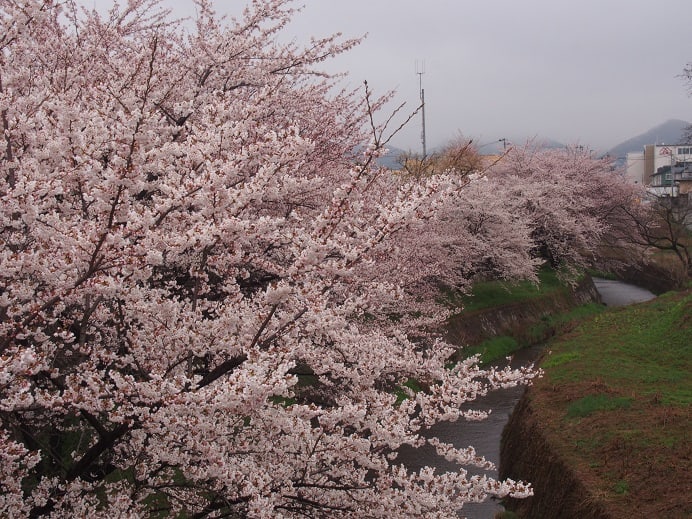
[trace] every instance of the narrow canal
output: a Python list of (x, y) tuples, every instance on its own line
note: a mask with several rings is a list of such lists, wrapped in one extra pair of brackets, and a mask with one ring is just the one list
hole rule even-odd
[(593, 278), (594, 284), (604, 304), (608, 306), (622, 306), (642, 302), (652, 299), (656, 296), (646, 289), (633, 285), (617, 281), (598, 278)]
[[(490, 416), (485, 420), (478, 422), (442, 422), (431, 429), (429, 434), (460, 448), (472, 446), (482, 455), (497, 467), (499, 464), (501, 435), (511, 413), (524, 391), (524, 387), (515, 387), (492, 392), (468, 405), (474, 409), (492, 410)], [(620, 306), (648, 300), (656, 297), (651, 292), (636, 286), (616, 281), (595, 278), (594, 283), (604, 304), (608, 306)], [(408, 448), (400, 450), (399, 460), (412, 470), (417, 470), (427, 465), (435, 467), (437, 473), (457, 470), (457, 465), (438, 456), (431, 446), (418, 449)], [(504, 509), (497, 501), (489, 500), (482, 503), (468, 503), (458, 515), (470, 519), (492, 519)], [(542, 344), (516, 352), (511, 361), (511, 365), (516, 368), (536, 361), (543, 350)], [(498, 478), (498, 470), (471, 469), (469, 474), (486, 474), (490, 477)]]

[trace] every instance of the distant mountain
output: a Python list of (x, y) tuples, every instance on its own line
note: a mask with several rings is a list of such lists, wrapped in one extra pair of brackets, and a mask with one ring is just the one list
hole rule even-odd
[(691, 124), (683, 120), (671, 119), (639, 135), (629, 139), (611, 148), (607, 153), (610, 157), (623, 158), (630, 152), (642, 152), (645, 145), (666, 143), (671, 144), (679, 144), (686, 128)]
[(387, 146), (388, 151), (385, 155), (378, 158), (377, 161), (378, 165), (388, 168), (388, 169), (397, 170), (401, 169), (401, 164), (398, 160), (406, 153), (404, 150), (391, 146)]
[[(391, 146), (386, 146), (387, 153), (377, 158), (375, 163), (379, 166), (394, 170), (398, 170), (401, 169), (401, 164), (399, 159), (405, 154), (407, 153), (402, 149)], [(362, 158), (361, 154), (364, 150), (364, 146), (359, 146), (354, 150), (358, 159)]]
[(480, 153), (484, 155), (495, 155), (500, 154), (507, 150), (510, 146), (523, 147), (527, 145), (542, 148), (564, 148), (565, 144), (553, 139), (535, 136), (530, 137), (500, 138), (493, 140), (478, 139), (473, 139), (473, 145), (476, 146)]
[(560, 148), (564, 148), (567, 146), (563, 143), (553, 139), (537, 137), (527, 142), (532, 142), (542, 148), (551, 149)]

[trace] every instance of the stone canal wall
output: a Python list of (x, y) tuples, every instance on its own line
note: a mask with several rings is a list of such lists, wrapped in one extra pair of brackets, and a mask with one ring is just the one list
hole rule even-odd
[(447, 340), (452, 344), (461, 346), (479, 344), (489, 338), (506, 335), (515, 338), (520, 344), (527, 344), (541, 342), (550, 337), (551, 330), (544, 329), (545, 337), (531, 337), (532, 326), (551, 316), (568, 311), (576, 306), (591, 302), (600, 302), (600, 297), (590, 277), (586, 277), (575, 288), (571, 293), (557, 293), (514, 304), (505, 305), (452, 316), (447, 323)]
[[(515, 408), (502, 436), (500, 472), (501, 480), (508, 477), (531, 481), (536, 493), (534, 497), (515, 501), (507, 504), (521, 517), (546, 519), (559, 518), (586, 517), (596, 519), (609, 519), (608, 515), (591, 499), (583, 485), (554, 452), (542, 432), (540, 423), (534, 414), (526, 392)], [(567, 312), (578, 305), (602, 301), (591, 278), (587, 276), (571, 293), (553, 294), (515, 304), (453, 316), (448, 323), (447, 338), (450, 343), (460, 345), (477, 344), (492, 337), (505, 335), (513, 337), (522, 344), (528, 344), (532, 341), (544, 342), (555, 332), (548, 327), (542, 328), (544, 336), (536, 338), (534, 325), (551, 316)], [(513, 474), (521, 474), (520, 478)]]

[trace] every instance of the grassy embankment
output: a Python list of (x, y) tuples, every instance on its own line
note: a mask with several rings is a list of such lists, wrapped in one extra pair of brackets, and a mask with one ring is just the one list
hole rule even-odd
[[(463, 295), (449, 290), (443, 290), (441, 296), (448, 307), (464, 314), (483, 311), (514, 304), (518, 304), (542, 298), (549, 298), (556, 294), (568, 294), (571, 289), (565, 282), (560, 280), (556, 272), (548, 267), (538, 271), (539, 284), (526, 281), (490, 281), (475, 284), (471, 292)], [(563, 329), (569, 324), (586, 316), (602, 311), (602, 304), (588, 304), (576, 308), (569, 312), (554, 315), (541, 320), (538, 324), (532, 325), (524, 336), (529, 338), (520, 340), (512, 336), (504, 335), (489, 338), (478, 343), (465, 346), (460, 355), (466, 358), (476, 354), (480, 354), (480, 365), (487, 365), (502, 359), (523, 347), (537, 343), (545, 334), (545, 330)], [(407, 388), (416, 392), (421, 390), (421, 384), (415, 379), (410, 379), (404, 383)], [(397, 403), (408, 397), (402, 388), (396, 388)]]
[[(548, 299), (557, 295), (567, 296), (571, 289), (552, 269), (545, 268), (538, 271), (539, 285), (526, 281), (514, 282), (492, 281), (475, 284), (470, 294), (458, 297), (447, 297), (450, 304), (463, 308), (463, 312), (468, 314), (494, 308), (530, 302), (543, 298)], [(604, 309), (601, 304), (592, 303), (576, 307), (567, 312), (558, 313), (542, 318), (539, 322), (532, 324), (518, 337), (504, 335), (488, 338), (477, 344), (473, 344), (464, 348), (463, 355), (467, 357), (479, 353), (481, 364), (489, 364), (501, 359), (524, 347), (540, 342), (545, 337), (548, 330), (552, 333), (564, 331), (585, 317), (599, 313)]]
[(689, 496), (689, 475), (691, 467), (690, 406), (692, 399), (692, 290), (667, 294), (650, 302), (623, 308), (612, 309), (583, 322), (568, 334), (553, 341), (541, 365), (546, 373), (529, 392), (531, 404), (556, 454), (572, 467), (593, 497), (604, 504), (614, 517), (692, 517), (692, 503)]

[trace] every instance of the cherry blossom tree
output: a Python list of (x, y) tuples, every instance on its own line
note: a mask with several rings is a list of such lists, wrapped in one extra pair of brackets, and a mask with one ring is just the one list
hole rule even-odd
[[(548, 149), (529, 142), (525, 147), (513, 147), (498, 157), (487, 158), (485, 166), (479, 159), (475, 171), (469, 173), (463, 165), (456, 169), (452, 160), (444, 177), (450, 186), (445, 192), (454, 194), (440, 197), (434, 221), (416, 223), (408, 228), (406, 262), (418, 265), (418, 272), (427, 264), (427, 275), (439, 284), (465, 291), (473, 281), (491, 279), (526, 279), (536, 281), (536, 269), (546, 262), (560, 270), (565, 277), (572, 280), (589, 265), (607, 270), (640, 259), (642, 252), (622, 231), (633, 229), (629, 213), (640, 208), (643, 195), (641, 187), (629, 184), (621, 173), (613, 168), (608, 160), (596, 158), (578, 148)], [(426, 288), (417, 277), (415, 293), (421, 293)], [(617, 256), (604, 249), (604, 241), (610, 248), (618, 246)], [(434, 283), (427, 286), (430, 295), (435, 288)], [(451, 150), (464, 150), (460, 144)]]
[[(131, 0), (105, 15), (79, 10), (71, 0), (5, 0), (0, 7), (0, 116), (3, 128), (0, 233), (0, 516), (39, 517), (187, 516), (192, 517), (450, 517), (466, 503), (494, 496), (529, 494), (526, 484), (467, 475), (464, 465), (488, 465), (472, 448), (457, 449), (425, 434), (435, 421), (483, 418), (483, 412), (459, 411), (460, 405), (492, 389), (526, 382), (534, 375), (530, 370), (480, 369), (472, 359), (446, 368), (451, 349), (439, 340), (411, 341), (415, 320), (392, 319), (392, 312), (406, 313), (413, 298), (402, 282), (426, 277), (417, 261), (406, 262), (406, 235), (434, 221), (441, 208), (474, 181), (438, 176), (412, 182), (373, 166), (386, 141), (386, 128), (373, 122), (384, 99), (373, 99), (369, 92), (334, 91), (335, 80), (320, 72), (319, 64), (358, 43), (337, 36), (314, 40), (304, 48), (277, 38), (295, 12), (286, 0), (254, 0), (238, 20), (219, 21), (207, 1), (198, 2), (199, 17), (192, 32), (167, 17), (154, 0)], [(426, 442), (460, 465), (458, 473), (411, 472), (397, 461), (397, 448)], [(427, 388), (396, 405), (393, 388), (414, 377)], [(358, 158), (352, 154), (363, 142), (370, 143)]]
[[(629, 184), (621, 171), (614, 170), (608, 158), (596, 158), (582, 148), (548, 149), (530, 143), (524, 147), (513, 148), (494, 165), (488, 179), (494, 189), (504, 197), (506, 208), (528, 228), (534, 256), (549, 262), (552, 266), (572, 272), (581, 267), (597, 264), (604, 266), (606, 258), (600, 252), (604, 238), (613, 239), (617, 228), (622, 224), (623, 211), (637, 206), (643, 195), (640, 187)], [(623, 247), (630, 247), (626, 241), (617, 241)]]

